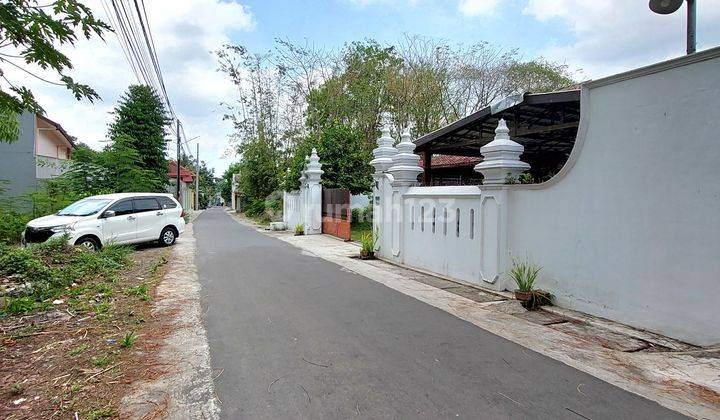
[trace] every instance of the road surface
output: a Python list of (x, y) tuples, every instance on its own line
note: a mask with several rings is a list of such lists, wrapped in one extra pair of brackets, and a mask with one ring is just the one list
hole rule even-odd
[(197, 243), (197, 262), (212, 365), (216, 375), (215, 386), (223, 418), (379, 418), (568, 419), (681, 418), (677, 413), (488, 332), (451, 315), (317, 257), (303, 254), (299, 249), (235, 222), (222, 208), (204, 211), (193, 224)]

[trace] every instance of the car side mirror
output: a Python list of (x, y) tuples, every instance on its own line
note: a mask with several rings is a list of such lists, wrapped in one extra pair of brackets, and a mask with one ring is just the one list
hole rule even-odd
[(106, 210), (102, 215), (103, 218), (108, 218), (113, 217), (116, 215), (115, 211), (111, 210)]

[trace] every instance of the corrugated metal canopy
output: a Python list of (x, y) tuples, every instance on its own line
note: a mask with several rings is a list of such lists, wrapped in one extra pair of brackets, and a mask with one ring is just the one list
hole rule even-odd
[(568, 155), (574, 144), (580, 117), (580, 89), (574, 89), (549, 93), (514, 95), (428, 134), (416, 140), (416, 152), (476, 157), (480, 155), (480, 147), (492, 141), (499, 119), (504, 117), (510, 130), (511, 138), (525, 146), (524, 160), (535, 161), (547, 153)]

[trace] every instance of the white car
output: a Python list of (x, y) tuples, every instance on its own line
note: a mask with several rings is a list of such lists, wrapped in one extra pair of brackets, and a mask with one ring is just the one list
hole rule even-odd
[(131, 244), (156, 241), (165, 246), (172, 245), (185, 228), (184, 211), (179, 203), (171, 194), (149, 193), (119, 193), (87, 197), (72, 204), (57, 213), (32, 220), (26, 226), (21, 239), (23, 245), (45, 242), (51, 238), (67, 235), (69, 244), (85, 247), (90, 250), (97, 250), (107, 243), (122, 244)]

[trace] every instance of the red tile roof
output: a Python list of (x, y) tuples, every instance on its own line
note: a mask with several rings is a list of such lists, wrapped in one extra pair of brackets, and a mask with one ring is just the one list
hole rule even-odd
[[(450, 155), (432, 155), (431, 168), (443, 168), (460, 167), (473, 166), (481, 162), (483, 160), (479, 157), (456, 156)], [(420, 163), (420, 167), (424, 167), (424, 162), (421, 158)]]
[[(191, 171), (186, 168), (181, 166), (180, 171), (180, 177), (182, 182), (188, 183), (193, 182), (195, 174)], [(177, 165), (176, 161), (168, 161), (168, 177), (174, 179), (177, 177)]]

